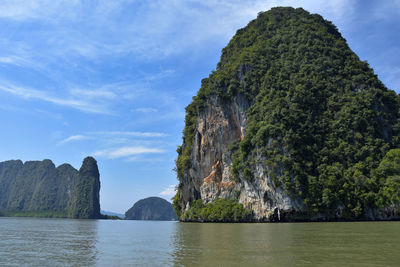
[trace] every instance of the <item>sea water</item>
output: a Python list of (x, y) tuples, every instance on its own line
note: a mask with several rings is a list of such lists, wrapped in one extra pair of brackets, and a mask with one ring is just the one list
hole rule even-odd
[(400, 222), (351, 222), (329, 223), (259, 223), (255, 224), (197, 223), (186, 223), (159, 221), (74, 220), (70, 219), (11, 218), (1, 217), (0, 222), (0, 266), (400, 266)]

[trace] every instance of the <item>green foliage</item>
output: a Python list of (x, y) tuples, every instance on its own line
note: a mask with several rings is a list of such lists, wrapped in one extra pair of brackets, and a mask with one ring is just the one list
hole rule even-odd
[(216, 95), (227, 101), (239, 94), (245, 95), (252, 105), (247, 111), (246, 135), (242, 141), (231, 148), (233, 155), (232, 175), (239, 179), (254, 180), (254, 164), (260, 157), (264, 159), (267, 172), (276, 187), (282, 187), (291, 195), (302, 200), (306, 211), (312, 214), (320, 213), (334, 214), (338, 207), (343, 207), (343, 214), (349, 218), (359, 218), (367, 208), (378, 208), (391, 203), (399, 203), (397, 152), (387, 152), (398, 147), (400, 142), (400, 97), (383, 85), (366, 62), (360, 60), (350, 48), (332, 23), (317, 15), (311, 15), (302, 9), (284, 8), (275, 8), (261, 14), (244, 28), (239, 30), (224, 49), (216, 70), (204, 79), (197, 95), (186, 109), (185, 128), (183, 132), (183, 144), (178, 150), (177, 168), (180, 181), (190, 166), (191, 150), (196, 132), (196, 115), (205, 107), (208, 98)]
[(74, 190), (75, 194), (71, 201), (69, 208), (69, 217), (74, 218), (81, 218), (85, 219), (94, 218), (101, 218), (100, 210), (99, 197), (100, 186), (99, 173), (97, 163), (95, 159), (91, 157), (85, 158), (81, 167), (79, 171), (79, 177), (76, 182), (74, 186)]
[(189, 209), (182, 215), (181, 219), (185, 221), (191, 221), (214, 222), (241, 222), (250, 221), (252, 213), (250, 210), (244, 208), (243, 205), (234, 200), (226, 199), (217, 199), (213, 202), (207, 204), (203, 204), (202, 200), (199, 199), (192, 202)]
[(387, 152), (387, 153), (380, 163), (376, 171), (377, 183), (381, 184), (379, 194), (378, 205), (382, 207), (394, 204), (400, 204), (400, 149), (393, 149)]
[(376, 175), (377, 175), (381, 177), (388, 177), (395, 176), (400, 174), (400, 149), (393, 149), (389, 151), (388, 151), (385, 156), (380, 163), (376, 171)]
[(252, 173), (250, 169), (246, 167), (243, 170), (243, 175), (246, 180), (250, 181), (254, 180), (252, 179), (254, 178)]
[(174, 209), (175, 213), (178, 219), (179, 218), (180, 218), (182, 214), (182, 209), (181, 192), (179, 188), (178, 187), (177, 193), (175, 195), (172, 199), (172, 205)]
[(183, 133), (183, 145), (177, 148), (178, 157), (176, 161), (176, 168), (178, 177), (183, 177), (184, 171), (190, 168), (191, 154), (190, 156), (192, 146), (195, 138), (196, 122), (196, 117), (198, 110), (204, 107), (204, 103), (206, 103), (201, 100), (205, 97), (198, 96), (193, 98), (193, 102), (186, 107), (185, 126)]

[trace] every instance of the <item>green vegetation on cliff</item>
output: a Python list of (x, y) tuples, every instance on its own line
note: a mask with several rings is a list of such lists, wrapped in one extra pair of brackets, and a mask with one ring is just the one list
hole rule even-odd
[(24, 163), (19, 160), (6, 161), (0, 163), (0, 210), (3, 215), (8, 216), (51, 217), (92, 218), (100, 218), (99, 205), (99, 188), (100, 190), (99, 177), (96, 161), (89, 157), (84, 160), (81, 170), (79, 172), (68, 164), (63, 164), (56, 168), (50, 160), (36, 161), (28, 161)]
[(74, 188), (75, 195), (71, 200), (69, 211), (69, 217), (74, 218), (82, 218), (86, 219), (91, 218), (101, 218), (100, 211), (99, 195), (100, 187), (99, 172), (96, 160), (91, 157), (85, 158), (81, 167), (79, 171), (79, 175), (80, 179), (75, 183)]
[(164, 199), (157, 197), (148, 197), (150, 198), (143, 199), (136, 202), (125, 214), (125, 220), (165, 220), (167, 221), (172, 220), (177, 220), (174, 210), (170, 202), (169, 202)]
[(175, 195), (172, 199), (173, 202), (172, 203), (173, 208), (177, 217), (180, 218), (182, 214), (182, 207), (181, 196), (181, 192), (179, 188), (178, 187), (177, 193)]
[[(385, 156), (380, 163), (374, 174), (374, 178), (375, 177), (380, 186), (379, 191), (378, 206), (384, 207), (400, 203), (400, 149), (391, 149)], [(400, 209), (398, 209), (394, 212), (400, 213)]]
[(235, 200), (227, 199), (217, 199), (213, 202), (204, 204), (201, 199), (193, 201), (190, 207), (180, 218), (181, 220), (186, 221), (213, 222), (244, 222), (251, 221), (252, 211), (244, 208), (242, 204), (237, 203)]
[(301, 201), (304, 211), (309, 214), (335, 214), (339, 209), (347, 219), (361, 218), (368, 210), (381, 209), (389, 205), (400, 204), (400, 159), (399, 154), (400, 134), (400, 97), (383, 85), (366, 62), (362, 61), (351, 50), (334, 25), (317, 14), (310, 14), (302, 9), (284, 8), (274, 8), (261, 14), (244, 28), (240, 29), (224, 49), (216, 71), (203, 81), (200, 90), (186, 110), (185, 127), (183, 131), (183, 144), (178, 148), (177, 169), (178, 179), (182, 181), (184, 174), (190, 167), (192, 146), (196, 130), (197, 115), (211, 96), (216, 95), (227, 101), (238, 94), (245, 95), (251, 105), (247, 112), (247, 123), (244, 139), (232, 145), (233, 158), (232, 175), (251, 183), (256, 179), (254, 165), (262, 161), (275, 186), (283, 188), (285, 193)]

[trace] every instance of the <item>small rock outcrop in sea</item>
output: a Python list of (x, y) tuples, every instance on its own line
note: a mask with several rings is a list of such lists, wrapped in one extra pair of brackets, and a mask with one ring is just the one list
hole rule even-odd
[[(176, 165), (179, 184), (173, 203), (180, 220), (189, 221), (228, 221), (226, 213), (236, 217), (230, 221), (382, 220), (400, 219), (400, 97), (393, 91), (386, 88), (366, 62), (360, 60), (350, 48), (335, 26), (318, 15), (309, 13), (303, 9), (285, 8), (280, 7), (260, 14), (244, 28), (239, 30), (222, 52), (221, 60), (208, 78), (202, 80), (201, 88), (186, 109), (185, 125), (182, 144), (178, 149)], [(247, 212), (239, 211), (233, 200), (251, 213), (250, 220)], [(226, 199), (232, 202), (212, 204), (219, 199)]]
[(169, 202), (164, 199), (157, 197), (151, 197), (144, 199), (140, 200), (133, 205), (133, 207), (128, 210), (125, 214), (125, 220), (162, 220), (166, 221), (177, 220), (174, 210), (170, 202)]
[(0, 212), (8, 216), (28, 216), (51, 217), (88, 218), (101, 218), (100, 211), (99, 196), (100, 186), (99, 173), (96, 160), (90, 156), (84, 159), (82, 166), (78, 171), (68, 164), (62, 164), (56, 168), (52, 161), (47, 159), (42, 161), (28, 161), (24, 163), (19, 160), (11, 160), (0, 163)]

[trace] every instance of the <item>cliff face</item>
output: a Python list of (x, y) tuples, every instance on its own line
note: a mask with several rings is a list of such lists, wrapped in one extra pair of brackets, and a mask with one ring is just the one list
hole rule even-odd
[(397, 154), (400, 141), (400, 97), (383, 85), (366, 62), (361, 61), (351, 50), (334, 25), (320, 16), (311, 14), (302, 9), (284, 8), (275, 8), (260, 15), (244, 28), (239, 30), (222, 52), (221, 60), (208, 78), (202, 80), (202, 85), (197, 95), (186, 109), (185, 125), (182, 145), (178, 149), (176, 165), (179, 183), (178, 191), (174, 199), (174, 207), (181, 220), (191, 221), (191, 216), (202, 222), (201, 216), (222, 205), (206, 205), (218, 199), (229, 199), (238, 202), (251, 212), (253, 221), (389, 219), (400, 219), (400, 186), (396, 177), (400, 176), (400, 168), (387, 172), (379, 170), (388, 157), (392, 163), (396, 158), (387, 156)]
[(82, 218), (86, 219), (93, 218), (101, 218), (100, 209), (99, 198), (100, 186), (99, 173), (97, 163), (95, 159), (91, 157), (85, 158), (81, 167), (78, 174), (78, 178), (74, 185), (73, 190), (74, 194), (71, 200), (69, 211), (69, 216), (73, 218)]
[(234, 181), (230, 175), (229, 169), (231, 165), (230, 154), (228, 147), (232, 142), (243, 138), (246, 124), (246, 116), (245, 112), (249, 105), (246, 99), (242, 96), (237, 97), (228, 103), (222, 102), (218, 96), (211, 97), (204, 110), (199, 113), (196, 119), (196, 133), (191, 151), (191, 167), (182, 178), (182, 183), (189, 186), (182, 189), (182, 197), (187, 203), (200, 197), (211, 201), (220, 196), (222, 197), (230, 193), (235, 185)]
[[(24, 163), (19, 160), (0, 162), (0, 210), (8, 214), (59, 217), (86, 218), (97, 218), (100, 216), (99, 207), (99, 192), (100, 186), (98, 173), (91, 173), (79, 172), (68, 164), (63, 164), (56, 168), (51, 160), (35, 161), (28, 161)], [(94, 211), (88, 214), (82, 214), (74, 212), (81, 209)], [(91, 188), (86, 192), (82, 194), (82, 188)], [(84, 160), (83, 167), (86, 161), (90, 161), (90, 157)], [(95, 168), (97, 171), (97, 164)], [(87, 199), (91, 201), (84, 201)]]
[(157, 197), (151, 197), (144, 199), (140, 200), (133, 205), (125, 214), (125, 219), (128, 220), (165, 220), (163, 221), (177, 220), (175, 213), (172, 206), (169, 202), (164, 199)]
[(249, 182), (243, 179), (239, 180), (232, 175), (232, 144), (238, 143), (244, 138), (247, 121), (246, 112), (251, 104), (244, 95), (239, 94), (230, 100), (224, 100), (215, 95), (210, 97), (205, 108), (200, 111), (196, 118), (196, 134), (194, 138), (194, 145), (192, 146), (190, 167), (180, 181), (182, 186), (180, 194), (187, 210), (192, 200), (202, 199), (204, 203), (212, 202), (218, 198), (237, 199), (254, 212), (254, 220), (273, 219), (275, 210), (291, 210), (299, 208), (299, 204), (280, 188), (276, 188), (266, 173), (265, 160), (260, 156), (255, 167), (257, 179), (253, 182)]

